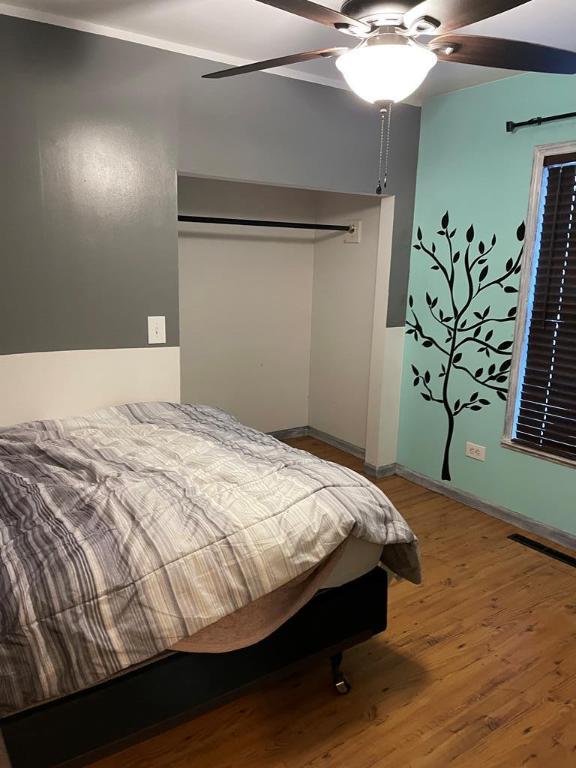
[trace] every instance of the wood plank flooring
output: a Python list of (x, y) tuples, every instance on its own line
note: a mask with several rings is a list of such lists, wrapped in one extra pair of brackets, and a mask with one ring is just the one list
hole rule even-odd
[[(441, 768), (521, 768), (576, 768), (576, 570), (506, 539), (515, 528), (394, 476), (377, 482), (411, 524), (421, 540), (425, 584), (394, 583), (391, 588), (388, 632), (346, 653), (344, 666), (354, 688), (346, 698), (332, 693), (327, 665), (315, 665), (118, 754), (94, 764), (93, 768)], [(289, 441), (293, 445), (360, 471), (362, 462), (310, 437)]]

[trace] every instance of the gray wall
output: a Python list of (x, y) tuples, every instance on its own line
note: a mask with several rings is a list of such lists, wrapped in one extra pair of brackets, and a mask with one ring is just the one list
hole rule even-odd
[[(219, 82), (202, 81), (199, 76), (212, 68), (210, 62), (97, 36), (1, 16), (0, 21), (0, 151), (3, 155), (0, 182), (0, 354), (79, 348), (136, 347), (146, 345), (146, 315), (166, 314), (169, 344), (178, 344), (178, 289), (176, 172), (352, 192), (373, 192), (378, 152), (378, 121), (376, 113), (347, 92), (264, 74)], [(395, 110), (390, 192), (399, 195), (389, 325), (403, 324), (419, 127), (420, 109), (402, 105)]]

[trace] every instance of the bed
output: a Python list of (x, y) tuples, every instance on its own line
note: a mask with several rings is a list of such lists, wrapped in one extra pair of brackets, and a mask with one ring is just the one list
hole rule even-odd
[(386, 628), (386, 569), (418, 584), (420, 568), (416, 537), (391, 503), (375, 486), (355, 473), (292, 448), (214, 408), (158, 402), (111, 407), (72, 419), (32, 422), (0, 431), (0, 728), (13, 768), (82, 764), (106, 747), (174, 721), (301, 659), (320, 654), (332, 657), (335, 683), (343, 683), (339, 667), (342, 649)]

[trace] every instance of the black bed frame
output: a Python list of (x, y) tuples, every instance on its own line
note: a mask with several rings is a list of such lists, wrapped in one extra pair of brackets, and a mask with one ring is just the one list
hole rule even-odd
[(333, 682), (338, 692), (345, 693), (350, 689), (340, 669), (342, 651), (384, 630), (387, 623), (387, 576), (384, 570), (377, 568), (364, 576), (337, 588), (321, 591), (293, 617), (270, 636), (253, 646), (222, 654), (197, 654), (177, 653), (87, 690), (0, 721), (0, 732), (6, 753), (3, 764), (0, 744), (0, 765), (15, 768), (46, 768), (82, 766), (163, 730), (227, 700), (305, 659), (322, 656), (332, 659)]

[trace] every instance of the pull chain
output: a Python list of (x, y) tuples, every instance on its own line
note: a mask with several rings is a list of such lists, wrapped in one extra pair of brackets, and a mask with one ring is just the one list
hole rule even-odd
[(381, 196), (387, 187), (390, 145), (390, 130), (391, 124), (392, 102), (390, 102), (387, 107), (383, 107), (380, 111), (381, 119), (380, 142), (379, 165), (378, 183), (376, 193)]

